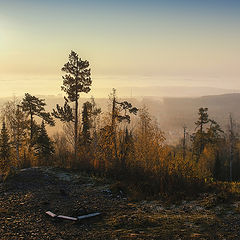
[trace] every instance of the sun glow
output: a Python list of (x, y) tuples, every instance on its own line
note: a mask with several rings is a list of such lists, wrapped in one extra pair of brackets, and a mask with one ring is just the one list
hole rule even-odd
[[(143, 0), (137, 7), (133, 4), (115, 4), (97, 3), (93, 5), (85, 3), (83, 7), (78, 1), (68, 0), (73, 3), (65, 5), (62, 0), (58, 5), (53, 1), (22, 1), (12, 0), (0, 5), (0, 82), (10, 78), (14, 86), (18, 85), (19, 90), (25, 82), (30, 91), (34, 91), (36, 84), (41, 87), (43, 82), (51, 76), (51, 85), (55, 84), (55, 79), (61, 79), (61, 67), (65, 62), (70, 50), (75, 50), (84, 59), (89, 60), (93, 76), (104, 76), (96, 82), (96, 87), (108, 89), (109, 85), (116, 87), (151, 86), (162, 85), (166, 86), (179, 85), (204, 86), (211, 87), (216, 86), (224, 88), (231, 83), (235, 88), (240, 88), (239, 78), (240, 70), (238, 58), (240, 49), (239, 44), (240, 34), (238, 33), (240, 16), (237, 12), (240, 8), (231, 7), (228, 12), (225, 5), (217, 9), (205, 4), (200, 4), (203, 8), (199, 8), (197, 3), (179, 6), (175, 4), (158, 4), (156, 0), (151, 0), (146, 5)], [(8, 86), (8, 92), (0, 88), (0, 93), (11, 95), (15, 89)], [(43, 90), (47, 93), (55, 87)], [(51, 92), (55, 95), (59, 92)]]

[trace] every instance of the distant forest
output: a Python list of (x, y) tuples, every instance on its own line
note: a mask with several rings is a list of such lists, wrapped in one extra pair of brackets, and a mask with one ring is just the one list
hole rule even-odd
[[(208, 108), (203, 106), (196, 109), (198, 116), (192, 124), (195, 130), (191, 132), (187, 131), (188, 126), (182, 126), (182, 140), (175, 146), (167, 144), (166, 136), (160, 127), (158, 121), (153, 118), (146, 107), (138, 108), (128, 100), (119, 99), (115, 88), (110, 94), (108, 111), (103, 112), (93, 98), (80, 106), (81, 93), (90, 93), (92, 83), (90, 66), (89, 62), (80, 58), (76, 52), (71, 51), (67, 62), (62, 69), (64, 74), (61, 88), (65, 95), (63, 105), (59, 104), (50, 112), (46, 112), (46, 103), (44, 99), (26, 93), (22, 100), (14, 99), (5, 103), (1, 109), (2, 123), (0, 138), (0, 171), (3, 180), (12, 175), (18, 169), (36, 166), (52, 166), (79, 170), (99, 176), (108, 177), (124, 182), (129, 188), (147, 197), (158, 196), (162, 194), (172, 194), (176, 192), (189, 192), (200, 191), (208, 182), (227, 181), (238, 181), (240, 177), (240, 143), (237, 132), (237, 127), (231, 115), (229, 115), (227, 130), (222, 128), (218, 122), (208, 114)], [(62, 129), (50, 137), (45, 126), (55, 127), (55, 122), (62, 122)]]

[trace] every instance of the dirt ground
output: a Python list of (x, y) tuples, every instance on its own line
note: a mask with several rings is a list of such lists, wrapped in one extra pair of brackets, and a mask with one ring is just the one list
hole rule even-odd
[[(222, 203), (218, 201), (215, 194), (206, 194), (193, 201), (183, 201), (176, 205), (172, 204), (167, 205), (160, 201), (144, 201), (132, 202), (120, 191), (112, 194), (110, 185), (104, 181), (74, 173), (52, 168), (31, 168), (19, 171), (15, 176), (0, 184), (0, 239), (3, 240), (54, 239), (58, 240), (85, 239), (111, 239), (115, 240), (119, 239), (167, 239), (165, 240), (202, 239), (226, 240), (231, 239), (236, 240), (240, 239), (240, 202)], [(74, 222), (74, 221), (56, 219), (47, 216), (45, 212), (49, 210), (59, 215), (65, 215), (75, 217), (89, 213), (98, 212), (102, 213), (101, 217)]]

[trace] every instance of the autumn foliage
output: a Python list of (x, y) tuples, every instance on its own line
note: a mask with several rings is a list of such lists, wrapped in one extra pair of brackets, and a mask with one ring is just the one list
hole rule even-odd
[[(57, 109), (50, 113), (45, 111), (45, 100), (28, 94), (20, 101), (16, 99), (5, 104), (2, 109), (2, 115), (3, 121), (0, 139), (0, 170), (3, 175), (13, 167), (17, 169), (33, 166), (47, 165), (81, 170), (93, 174), (111, 178), (121, 182), (133, 194), (151, 197), (175, 194), (189, 194), (200, 191), (206, 183), (221, 180), (240, 180), (239, 148), (240, 144), (231, 121), (230, 138), (221, 128), (216, 121), (208, 117), (208, 108), (199, 108), (199, 117), (195, 123), (195, 131), (191, 133), (189, 141), (185, 139), (186, 127), (184, 127), (184, 139), (176, 146), (171, 146), (166, 143), (165, 135), (158, 123), (149, 113), (147, 107), (137, 108), (127, 101), (118, 98), (114, 88), (109, 99), (109, 112), (102, 112), (95, 102), (94, 98), (84, 103), (81, 110), (78, 106), (79, 92), (89, 92), (91, 83), (90, 72), (88, 61), (82, 61), (75, 52), (71, 52), (68, 63), (64, 65), (63, 71), (70, 74), (63, 77), (63, 89), (68, 95), (68, 100), (65, 96), (65, 104), (63, 108), (57, 105)], [(44, 124), (53, 126), (55, 121), (53, 117), (63, 122), (63, 130), (49, 137)]]

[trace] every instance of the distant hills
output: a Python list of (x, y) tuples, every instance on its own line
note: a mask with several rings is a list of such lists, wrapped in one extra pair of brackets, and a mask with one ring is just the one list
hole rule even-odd
[(147, 98), (143, 100), (150, 108), (151, 113), (155, 115), (163, 129), (167, 134), (171, 142), (175, 142), (178, 141), (178, 137), (182, 135), (183, 129), (182, 131), (183, 125), (187, 127), (189, 132), (192, 132), (194, 128), (194, 123), (198, 117), (198, 109), (201, 107), (209, 107), (209, 116), (217, 121), (221, 125), (223, 129), (226, 129), (228, 124), (229, 118), (229, 114), (231, 113), (236, 122), (240, 121), (240, 110), (239, 106), (240, 100), (240, 93), (234, 93), (232, 94), (214, 95), (195, 98)]
[[(173, 143), (177, 143), (182, 135), (183, 129), (183, 125), (187, 127), (190, 134), (194, 128), (194, 123), (198, 117), (198, 109), (201, 107), (209, 107), (209, 116), (217, 121), (221, 125), (223, 129), (227, 128), (230, 112), (235, 120), (240, 122), (240, 93), (232, 93), (230, 94), (213, 95), (198, 97), (151, 97), (145, 97), (123, 98), (131, 102), (138, 107), (147, 106), (151, 114), (157, 119), (169, 142)], [(63, 97), (59, 96), (39, 96), (42, 98), (46, 99), (47, 106), (47, 110), (50, 111), (55, 107), (57, 103), (62, 104), (64, 103)], [(107, 110), (108, 98), (95, 98), (98, 105), (105, 111)], [(12, 98), (0, 98), (0, 104), (10, 99)], [(80, 103), (82, 103), (90, 99), (82, 98)]]
[[(198, 87), (176, 86), (149, 86), (141, 87), (134, 86), (130, 87), (123, 87), (117, 88), (118, 95), (122, 97), (137, 97), (146, 96), (167, 97), (198, 97), (212, 95), (216, 95), (232, 93), (236, 93), (240, 92), (240, 90), (236, 89), (228, 89), (213, 87)], [(90, 93), (97, 97), (100, 96), (108, 96), (112, 89), (113, 88), (96, 88)]]

